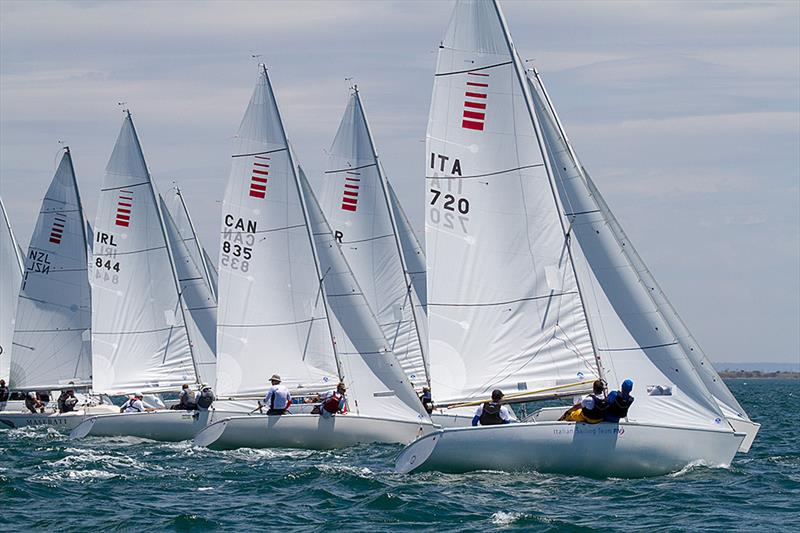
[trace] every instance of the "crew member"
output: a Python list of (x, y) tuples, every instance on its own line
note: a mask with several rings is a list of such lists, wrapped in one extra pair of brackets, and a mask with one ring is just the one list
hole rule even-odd
[(196, 402), (198, 410), (205, 411), (209, 409), (215, 399), (214, 393), (211, 387), (206, 384), (202, 384), (201, 387), (200, 392), (197, 396), (197, 402)]
[(153, 410), (145, 408), (144, 404), (142, 399), (144, 395), (140, 392), (136, 392), (121, 406), (120, 411), (122, 413), (137, 413), (144, 412), (147, 410)]
[(322, 398), (322, 402), (320, 406), (319, 413), (323, 418), (329, 418), (339, 413), (346, 413), (346, 388), (343, 382), (339, 382), (337, 386), (336, 390), (328, 391)]
[(508, 424), (512, 420), (507, 406), (500, 404), (504, 395), (501, 390), (495, 389), (492, 393), (492, 402), (486, 402), (479, 406), (472, 420), (472, 426), (483, 425), (489, 425)]
[(59, 413), (65, 413), (74, 411), (79, 401), (75, 395), (74, 390), (68, 389), (60, 394), (57, 400), (57, 404)]
[(0, 412), (5, 411), (10, 395), (10, 391), (3, 379), (0, 379)]
[(559, 421), (564, 421), (583, 422), (593, 424), (599, 423), (604, 420), (604, 416), (608, 403), (604, 395), (604, 384), (602, 380), (596, 380), (593, 384), (593, 392), (589, 394), (563, 414)]
[(197, 404), (195, 400), (195, 393), (190, 389), (188, 384), (184, 384), (181, 391), (179, 395), (179, 402), (175, 405), (173, 405), (171, 409), (176, 410), (185, 410), (190, 411), (198, 409)]
[(429, 415), (433, 413), (434, 406), (431, 393), (431, 390), (429, 386), (423, 386), (422, 390), (422, 394), (420, 396), (420, 400), (424, 408)]
[(25, 406), (31, 413), (36, 414), (38, 409), (38, 413), (44, 413), (45, 407), (45, 403), (41, 399), (38, 393), (34, 391), (27, 392), (25, 399)]
[(279, 375), (273, 374), (270, 379), (271, 385), (266, 394), (262, 402), (259, 402), (259, 409), (264, 406), (268, 406), (267, 415), (281, 415), (285, 414), (292, 403), (291, 395), (289, 391), (285, 386), (281, 384), (281, 379)]
[(626, 379), (621, 385), (621, 391), (611, 391), (608, 395), (607, 401), (608, 405), (604, 415), (604, 420), (608, 422), (618, 423), (621, 418), (627, 418), (628, 410), (635, 398), (631, 395), (633, 384), (631, 379)]

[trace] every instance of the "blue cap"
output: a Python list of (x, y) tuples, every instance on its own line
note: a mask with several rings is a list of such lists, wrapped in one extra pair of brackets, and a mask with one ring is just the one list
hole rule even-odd
[(622, 383), (621, 388), (622, 392), (629, 393), (631, 392), (633, 387), (633, 383), (631, 379), (627, 379)]

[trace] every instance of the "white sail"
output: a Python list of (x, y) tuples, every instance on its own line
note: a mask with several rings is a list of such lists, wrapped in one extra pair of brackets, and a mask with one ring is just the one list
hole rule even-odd
[(314, 391), (335, 385), (339, 378), (324, 298), (286, 139), (266, 71), (263, 67), (234, 142), (232, 165), (223, 203), (220, 251), (217, 344), (217, 392), (220, 397), (261, 397), (270, 376), (277, 372), (291, 389), (307, 388)]
[(184, 243), (185, 247), (196, 267), (202, 275), (211, 292), (214, 299), (216, 299), (217, 281), (216, 274), (208, 257), (198, 238), (182, 192), (177, 186), (169, 189), (164, 199), (168, 211)]
[(78, 387), (91, 385), (91, 291), (89, 286), (86, 226), (70, 153), (67, 147), (43, 200), (25, 260), (25, 271), (19, 294), (11, 370), (11, 382), (16, 389), (45, 389), (58, 388), (72, 381)]
[[(414, 288), (414, 292), (425, 315), (427, 315), (427, 298), (426, 261), (424, 247), (420, 244), (412, 225), (407, 217), (391, 184), (387, 179), (390, 203), (397, 225), (397, 234), (402, 247), (404, 263), (407, 275), (411, 280)], [(416, 324), (424, 323), (426, 332), (422, 337), (427, 340), (427, 322), (418, 320)]]
[[(180, 295), (184, 308), (184, 317), (192, 347), (192, 354), (199, 381), (214, 387), (216, 378), (216, 339), (217, 305), (210, 283), (204, 274), (203, 267), (195, 263), (195, 258), (199, 258), (200, 249), (194, 250), (192, 246), (198, 242), (191, 227), (184, 227), (184, 232), (180, 231), (163, 198), (159, 195), (166, 231), (180, 288)], [(185, 232), (193, 236), (187, 239)]]
[(362, 415), (395, 420), (426, 420), (427, 416), (404, 369), (392, 351), (357, 279), (352, 272), (301, 168), (298, 178), (307, 212), (309, 225), (323, 278), (324, 296), (328, 303), (331, 327), (343, 378), (348, 387), (348, 404), (351, 410)]
[[(669, 420), (686, 424), (719, 424), (721, 411), (713, 396), (742, 417), (746, 416), (665, 297), (579, 161), (562, 129), (541, 81), (535, 74), (529, 74), (529, 85), (565, 212), (577, 241), (576, 254), (580, 254), (579, 273), (599, 354), (602, 359), (609, 385), (614, 389), (626, 378), (636, 376), (638, 384), (636, 419), (641, 420)], [(670, 394), (653, 394), (667, 390)]]
[(417, 323), (425, 318), (413, 304), (418, 301), (411, 278), (406, 273), (401, 245), (390, 202), (387, 181), (382, 171), (358, 91), (353, 89), (343, 117), (329, 152), (328, 169), (320, 182), (321, 203), (343, 253), (378, 320), (391, 348), (411, 381), (417, 388), (427, 384), (426, 356), (427, 341)]
[(0, 285), (0, 336), (0, 379), (4, 380), (9, 384), (9, 378), (14, 328), (19, 290), (24, 269), (22, 255), (13, 233), (4, 205), (0, 198)]
[(94, 229), (92, 288), (93, 387), (96, 392), (125, 393), (135, 390), (156, 391), (175, 389), (184, 383), (194, 383), (198, 380), (193, 362), (191, 347), (175, 277), (175, 272), (156, 195), (131, 117), (127, 113), (107, 167), (102, 187)]
[(557, 196), (550, 181), (525, 93), (526, 87), (501, 18), (493, 2), (458, 2), (439, 53), (427, 134), (426, 241), (431, 380), (435, 400), (440, 403), (487, 397), (492, 388), (501, 388), (506, 394), (564, 387), (596, 378), (598, 374), (590, 333), (563, 228)]

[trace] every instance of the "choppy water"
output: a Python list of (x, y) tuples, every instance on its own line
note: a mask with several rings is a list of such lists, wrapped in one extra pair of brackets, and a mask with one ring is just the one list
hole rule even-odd
[(690, 468), (670, 476), (640, 480), (592, 480), (569, 476), (488, 472), (454, 475), (437, 474), (397, 475), (391, 470), (400, 446), (366, 446), (332, 453), (288, 450), (244, 450), (221, 452), (192, 448), (188, 443), (166, 444), (130, 438), (86, 440), (74, 443), (50, 429), (0, 430), (0, 530), (131, 530), (224, 531), (263, 530), (310, 531), (327, 527), (357, 531), (409, 530), (426, 531), (487, 531), (726, 530), (800, 530), (800, 445), (797, 410), (800, 399), (800, 380), (730, 381), (732, 390), (762, 429), (748, 456), (739, 454), (730, 469)]

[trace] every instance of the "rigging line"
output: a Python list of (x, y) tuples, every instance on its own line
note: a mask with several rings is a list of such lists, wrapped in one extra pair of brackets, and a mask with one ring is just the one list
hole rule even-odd
[(148, 330), (132, 331), (106, 332), (92, 331), (92, 335), (131, 335), (162, 332), (170, 330), (174, 328), (172, 326), (168, 326), (168, 327), (152, 329)]
[(159, 250), (167, 248), (167, 245), (156, 247), (130, 251), (120, 251), (112, 250), (114, 254), (105, 254), (101, 253), (96, 255), (99, 257), (103, 257), (105, 258), (112, 259), (118, 256), (126, 255), (130, 255), (147, 252)]
[[(527, 169), (544, 167), (544, 163), (538, 164), (526, 165), (504, 170), (489, 173), (463, 176), (426, 176), (426, 180), (446, 180), (469, 179), (473, 179), (487, 177), (509, 173)], [(518, 153), (516, 157), (520, 157)]]
[(384, 235), (381, 235), (364, 239), (348, 241), (342, 241), (340, 245), (346, 245), (359, 243), (372, 241), (391, 237), (395, 236), (392, 234), (388, 234)]
[(514, 62), (510, 60), (508, 61), (499, 63), (487, 66), (464, 70), (458, 71), (454, 71), (442, 73), (436, 73), (434, 77), (440, 77), (471, 72), (475, 72), (503, 66), (508, 65)]
[(481, 307), (488, 306), (505, 305), (515, 303), (519, 303), (527, 301), (533, 301), (547, 298), (551, 298), (565, 296), (577, 293), (577, 291), (567, 291), (569, 292), (551, 293), (546, 295), (531, 297), (499, 302), (477, 303), (458, 304), (436, 303), (428, 303), (427, 306), (450, 307)]
[(325, 317), (313, 317), (313, 318), (287, 322), (277, 323), (270, 323), (248, 324), (218, 324), (218, 327), (243, 328), (264, 327), (276, 327), (297, 325), (325, 319)]
[(250, 153), (238, 154), (232, 155), (232, 158), (247, 157), (251, 156), (262, 155), (284, 151), (288, 151), (288, 146), (286, 147), (273, 150), (265, 151)]
[(348, 168), (344, 169), (333, 170), (325, 171), (324, 174), (329, 174), (345, 172), (358, 170), (360, 169), (367, 168), (375, 166), (377, 166), (377, 163), (369, 163), (371, 164), (366, 164), (361, 166)]
[(120, 187), (101, 188), (101, 192), (113, 191), (116, 190), (135, 187), (146, 185), (150, 184), (149, 180), (144, 182), (137, 183), (135, 184), (128, 185), (118, 186)]
[(576, 212), (568, 212), (564, 213), (564, 216), (576, 216), (590, 214), (596, 213), (600, 213), (602, 212), (598, 209), (594, 209), (596, 210), (591, 210)]
[(598, 350), (608, 352), (634, 351), (639, 350), (645, 350), (666, 347), (680, 344), (677, 340), (673, 342), (654, 345), (633, 347), (629, 348), (598, 348)]
[[(291, 229), (303, 228), (306, 226), (303, 224), (296, 224), (296, 225), (274, 228), (252, 232), (254, 234), (262, 234), (274, 232), (283, 231)], [(239, 231), (233, 232), (228, 232), (234, 235), (240, 235), (249, 233), (251, 232)], [(222, 236), (228, 233), (225, 229), (219, 232)]]

